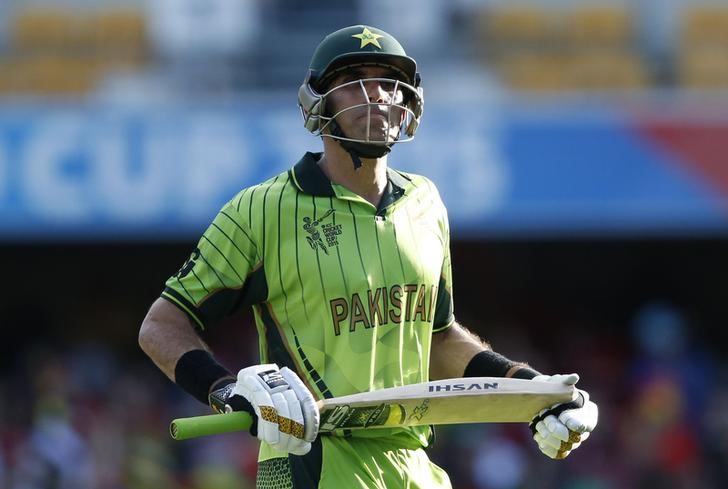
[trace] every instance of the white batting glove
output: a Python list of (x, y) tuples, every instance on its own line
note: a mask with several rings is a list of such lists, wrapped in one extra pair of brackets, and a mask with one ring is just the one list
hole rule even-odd
[(311, 445), (318, 433), (319, 425), (319, 411), (313, 397), (296, 373), (286, 367), (280, 369), (273, 363), (248, 367), (239, 371), (236, 384), (233, 390), (233, 395), (240, 395), (246, 398), (252, 405), (258, 418), (257, 437), (277, 450), (297, 455), (303, 455), (309, 452)]
[[(596, 426), (598, 419), (598, 409), (596, 404), (589, 399), (589, 394), (585, 391), (577, 389), (577, 398), (570, 402), (553, 406), (542, 411), (531, 421), (530, 426), (534, 439), (543, 453), (553, 459), (562, 459), (566, 457), (584, 441), (585, 441)], [(575, 385), (580, 377), (576, 374), (558, 374), (556, 375), (542, 375), (536, 376), (531, 380), (560, 383), (567, 385)]]

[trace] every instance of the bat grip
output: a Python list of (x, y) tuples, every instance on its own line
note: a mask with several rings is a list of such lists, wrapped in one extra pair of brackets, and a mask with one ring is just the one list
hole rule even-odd
[(208, 415), (174, 419), (170, 424), (170, 434), (173, 439), (178, 440), (184, 440), (204, 436), (249, 430), (253, 422), (252, 415), (244, 411), (230, 412), (232, 413)]

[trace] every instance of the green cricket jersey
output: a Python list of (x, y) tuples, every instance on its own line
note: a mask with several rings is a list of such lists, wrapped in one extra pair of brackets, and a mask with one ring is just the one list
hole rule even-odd
[[(331, 183), (317, 164), (320, 154), (307, 153), (292, 169), (258, 185), (244, 189), (222, 208), (181, 270), (168, 280), (162, 296), (184, 310), (201, 329), (242, 307), (252, 306), (259, 335), (261, 361), (277, 363), (295, 370), (317, 398), (327, 398), (429, 380), (431, 333), (447, 329), (453, 321), (448, 221), (445, 208), (433, 183), (424, 177), (388, 169), (388, 186), (379, 208), (340, 185)], [(370, 437), (395, 436), (426, 446), (430, 428), (419, 427), (406, 429), (358, 430), (346, 435)]]

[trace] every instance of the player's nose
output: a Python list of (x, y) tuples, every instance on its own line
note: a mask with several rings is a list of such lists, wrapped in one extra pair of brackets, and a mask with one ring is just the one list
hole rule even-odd
[(384, 103), (388, 101), (390, 94), (386, 89), (381, 81), (375, 80), (371, 80), (365, 83), (366, 93), (370, 103)]

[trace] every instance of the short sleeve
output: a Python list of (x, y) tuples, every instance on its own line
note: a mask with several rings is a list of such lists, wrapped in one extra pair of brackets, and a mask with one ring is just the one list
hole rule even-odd
[(442, 240), (444, 249), (443, 258), (439, 283), (437, 291), (437, 295), (433, 325), (433, 334), (447, 330), (454, 322), (454, 306), (452, 292), (452, 273), (450, 243), (450, 236), (449, 223), (446, 210), (443, 203), (441, 203), (442, 212), (440, 220), (440, 227), (443, 239)]
[(185, 312), (199, 329), (203, 329), (235, 311), (245, 304), (249, 305), (265, 300), (267, 290), (256, 240), (247, 223), (230, 201), (222, 208), (200, 239), (196, 247), (178, 272), (168, 279), (162, 297), (173, 303)]

